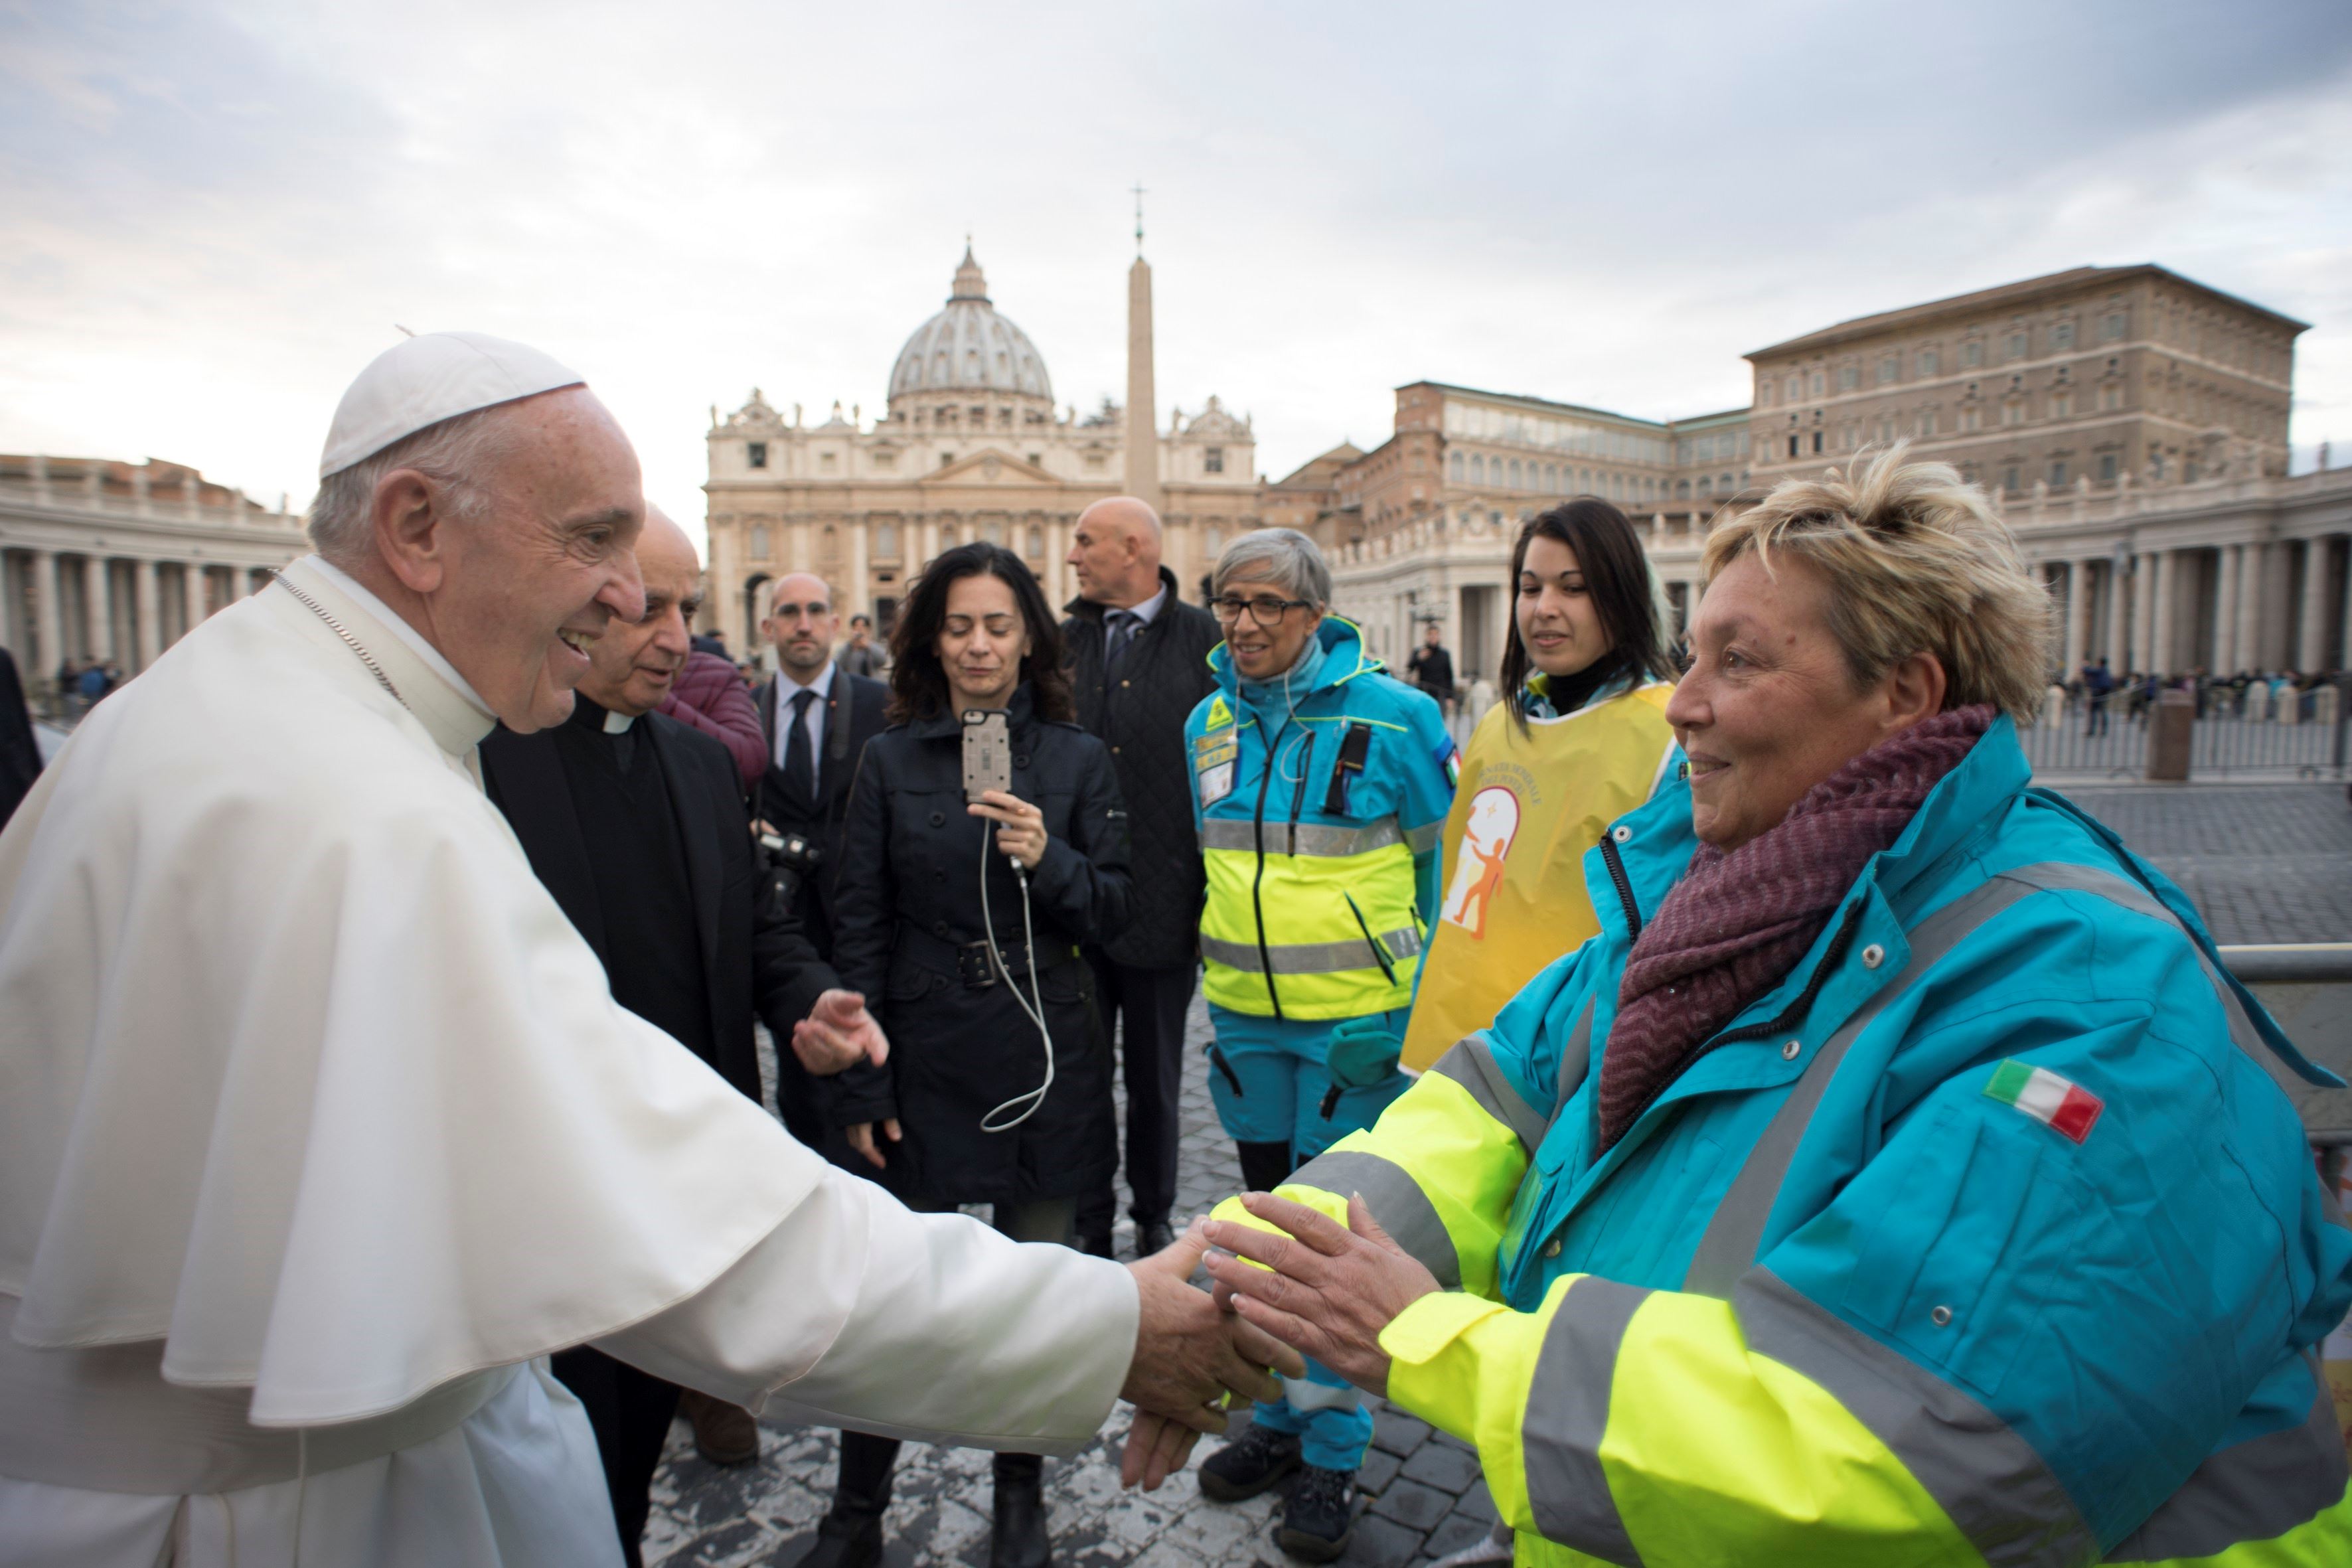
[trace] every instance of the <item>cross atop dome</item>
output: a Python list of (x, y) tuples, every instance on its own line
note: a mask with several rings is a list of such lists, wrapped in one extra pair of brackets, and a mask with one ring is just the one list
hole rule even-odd
[(989, 304), (983, 273), (972, 253), (971, 237), (968, 234), (966, 250), (954, 276), (950, 302), (969, 300)]

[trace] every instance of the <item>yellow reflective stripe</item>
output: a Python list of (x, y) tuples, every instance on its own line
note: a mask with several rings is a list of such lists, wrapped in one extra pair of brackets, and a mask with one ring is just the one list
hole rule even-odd
[[(1413, 959), (1399, 965), (1394, 984), (1378, 969), (1283, 976), (1272, 983), (1279, 987), (1282, 1016), (1297, 1021), (1332, 1021), (1406, 1008), (1411, 1003)], [(1266, 978), (1255, 971), (1244, 971), (1211, 961), (1204, 969), (1203, 994), (1209, 1003), (1253, 1016), (1273, 1016)]]
[(1408, 1174), (1434, 1212), (1454, 1248), (1463, 1289), (1489, 1298), (1498, 1292), (1498, 1255), (1514, 1199), (1529, 1161), (1513, 1128), (1491, 1116), (1460, 1083), (1427, 1073), (1388, 1107), (1373, 1128), (1351, 1132), (1297, 1173), (1294, 1180), (1308, 1182), (1325, 1159), (1349, 1152), (1381, 1157)]
[(1498, 1515), (1518, 1531), (1533, 1531), (1524, 1462), (1522, 1423), (1528, 1390), (1551, 1319), (1581, 1275), (1556, 1280), (1535, 1312), (1523, 1313), (1465, 1294), (1447, 1292), (1423, 1297), (1393, 1320), (1380, 1336), (1381, 1346), (1391, 1355), (1387, 1399), (1475, 1447)]
[[(1268, 944), (1263, 957), (1256, 942), (1203, 936), (1201, 946), (1204, 956), (1235, 970), (1258, 974), (1268, 965), (1276, 975), (1318, 974), (1369, 969), (1387, 982), (1360, 931), (1351, 939), (1327, 942)], [(1380, 934), (1380, 940), (1392, 963), (1416, 956), (1423, 947), (1419, 930), (1409, 926)]]
[[(1361, 827), (1268, 821), (1263, 825), (1265, 853), (1337, 859), (1370, 852), (1393, 845), (1409, 844), (1409, 837), (1392, 816)], [(1256, 853), (1261, 827), (1251, 818), (1210, 818), (1202, 824), (1201, 842), (1204, 849)]]
[(1809, 1568), (1879, 1568), (1889, 1563), (1981, 1567), (1983, 1557), (1885, 1443), (1819, 1383), (1751, 1351), (1729, 1301), (1663, 1290), (1653, 1295), (1629, 1322), (1615, 1370), (1600, 1458), (1629, 1538), (1649, 1562), (1802, 1563)]

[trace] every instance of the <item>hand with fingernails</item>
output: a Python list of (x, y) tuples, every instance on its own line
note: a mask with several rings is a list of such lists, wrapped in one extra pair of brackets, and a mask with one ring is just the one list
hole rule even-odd
[(967, 814), (998, 823), (996, 837), (998, 851), (1015, 859), (1024, 868), (1033, 871), (1042, 859), (1048, 839), (1041, 809), (1005, 791), (984, 791), (980, 801), (968, 804)]
[(842, 989), (828, 989), (821, 994), (808, 1016), (795, 1023), (790, 1040), (795, 1056), (808, 1073), (818, 1077), (833, 1076), (863, 1060), (880, 1067), (888, 1058), (888, 1043), (881, 1028), (869, 1013), (860, 994)]
[(1280, 1229), (1273, 1231), (1229, 1221), (1209, 1221), (1202, 1229), (1214, 1248), (1205, 1263), (1218, 1293), (1242, 1318), (1373, 1394), (1385, 1394), (1391, 1359), (1380, 1344), (1380, 1334), (1412, 1302), (1441, 1289), (1432, 1272), (1396, 1244), (1375, 1219), (1360, 1194), (1350, 1195), (1347, 1227), (1304, 1205), (1260, 1192), (1241, 1199), (1250, 1215)]

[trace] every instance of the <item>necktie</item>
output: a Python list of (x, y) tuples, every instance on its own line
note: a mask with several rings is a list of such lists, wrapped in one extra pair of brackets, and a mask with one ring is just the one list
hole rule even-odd
[(1139, 623), (1139, 617), (1129, 610), (1115, 610), (1108, 613), (1106, 618), (1109, 627), (1106, 649), (1105, 668), (1107, 675), (1116, 670), (1128, 647)]
[(809, 810), (815, 806), (815, 776), (813, 753), (805, 718), (818, 694), (805, 687), (793, 695), (785, 749), (784, 786), (788, 802)]

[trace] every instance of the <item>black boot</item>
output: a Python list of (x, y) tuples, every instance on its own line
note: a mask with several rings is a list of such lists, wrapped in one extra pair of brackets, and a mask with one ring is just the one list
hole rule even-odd
[(1296, 1435), (1284, 1434), (1253, 1425), (1201, 1465), (1198, 1484), (1202, 1494), (1218, 1502), (1237, 1502), (1262, 1494), (1300, 1467), (1302, 1462), (1301, 1439)]
[(1053, 1559), (1042, 1489), (1042, 1457), (1033, 1455), (998, 1454), (993, 1462), (994, 1496), (991, 1568), (1047, 1568)]
[(898, 1441), (845, 1430), (841, 1436), (839, 1473), (835, 1496), (827, 1514), (820, 1521), (815, 1542), (794, 1568), (878, 1568), (884, 1545), (883, 1517), (890, 1498), (892, 1474), (899, 1445)]
[(1344, 1553), (1352, 1534), (1355, 1472), (1330, 1469), (1305, 1465), (1287, 1500), (1276, 1541), (1286, 1552), (1310, 1562), (1328, 1563)]

